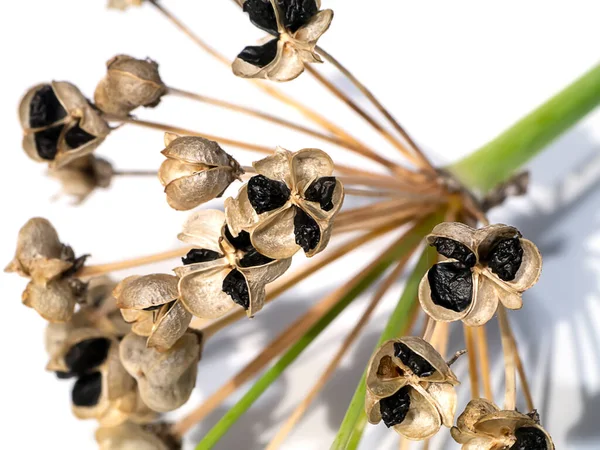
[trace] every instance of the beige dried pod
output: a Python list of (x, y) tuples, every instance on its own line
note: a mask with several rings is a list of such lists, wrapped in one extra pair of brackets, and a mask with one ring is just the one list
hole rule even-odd
[(22, 294), (22, 303), (26, 306), (34, 309), (41, 317), (50, 322), (65, 322), (70, 320), (73, 315), (76, 304), (84, 298), (86, 286), (83, 282), (74, 278), (60, 278), (48, 282), (44, 284), (39, 284), (33, 281), (29, 282)]
[(520, 309), (522, 305), (522, 293), (536, 283), (541, 273), (542, 265), (542, 258), (538, 249), (531, 241), (524, 239), (516, 228), (501, 224), (491, 225), (477, 230), (460, 223), (442, 223), (435, 227), (427, 239), (429, 244), (436, 247), (439, 254), (448, 259), (434, 265), (422, 279), (419, 289), (419, 297), (421, 305), (428, 315), (436, 320), (447, 322), (461, 320), (469, 326), (482, 326), (494, 316), (500, 302), (508, 309)]
[(174, 410), (183, 405), (189, 398), (196, 382), (197, 366), (202, 350), (202, 341), (200, 333), (186, 333), (170, 348), (162, 353), (146, 346), (146, 339), (133, 333), (124, 338), (120, 345), (120, 358), (126, 370), (137, 380), (139, 393), (144, 403), (157, 412), (166, 412)]
[(215, 198), (221, 197), (224, 192), (232, 182), (239, 179), (244, 172), (237, 161), (224, 151), (217, 142), (212, 141), (199, 137), (186, 136), (182, 137), (172, 133), (165, 133), (165, 149), (161, 152), (167, 159), (161, 164), (158, 176), (165, 189), (168, 205), (177, 210), (190, 210)]
[(237, 198), (228, 198), (225, 202), (225, 209), (228, 226), (234, 237), (244, 230), (249, 233), (253, 247), (265, 256), (275, 259), (291, 258), (301, 248), (309, 258), (325, 249), (329, 241), (335, 216), (341, 208), (344, 200), (344, 188), (340, 180), (332, 176), (334, 165), (330, 157), (323, 151), (316, 149), (304, 149), (293, 153), (278, 146), (274, 155), (253, 163), (258, 174), (250, 179), (239, 191)]
[(77, 159), (59, 168), (49, 169), (48, 175), (60, 182), (62, 189), (62, 194), (73, 197), (77, 206), (82, 203), (98, 188), (109, 188), (114, 174), (112, 164), (105, 159), (96, 157), (92, 155), (88, 155)]
[(158, 105), (163, 95), (168, 91), (160, 77), (157, 63), (150, 59), (137, 59), (127, 55), (117, 55), (106, 62), (107, 73), (97, 86), (94, 96), (95, 105), (105, 113), (119, 117), (127, 117), (130, 112), (139, 107), (154, 107)]
[(178, 284), (178, 277), (166, 274), (153, 274), (145, 276), (135, 276), (124, 279), (113, 291), (117, 306), (121, 308), (124, 320), (133, 324), (132, 331), (137, 334), (148, 337), (147, 342), (148, 347), (163, 351), (167, 350), (185, 334), (192, 319), (192, 314), (186, 310), (183, 304), (179, 301)]
[(170, 432), (170, 424), (162, 422), (142, 426), (131, 422), (127, 422), (115, 427), (103, 427), (98, 429), (94, 435), (99, 446), (99, 450), (181, 450), (182, 446), (181, 438), (174, 435)]
[(93, 278), (88, 282), (85, 299), (79, 302), (80, 308), (75, 316), (83, 316), (87, 322), (97, 329), (114, 337), (120, 338), (131, 331), (131, 325), (122, 318), (121, 310), (117, 307), (115, 298), (112, 293), (117, 284), (113, 279), (108, 276), (102, 276)]
[(58, 168), (93, 152), (104, 140), (110, 131), (109, 126), (98, 111), (86, 98), (77, 87), (70, 83), (54, 81), (50, 83), (35, 86), (26, 93), (19, 106), (19, 114), (22, 128), (24, 132), (23, 147), (29, 157), (36, 161), (49, 163), (50, 168)]
[(320, 10), (320, 0), (308, 0), (300, 2), (288, 2), (281, 0), (243, 0), (243, 10), (247, 12), (252, 23), (274, 37), (263, 44), (258, 46), (248, 46), (241, 52), (233, 63), (232, 68), (235, 75), (246, 78), (262, 78), (280, 82), (293, 80), (303, 72), (306, 63), (321, 63), (322, 59), (315, 49), (319, 38), (327, 31), (333, 18), (333, 10)]
[(109, 9), (125, 10), (131, 7), (137, 7), (141, 6), (144, 0), (108, 0), (108, 5), (107, 5)]
[(493, 450), (500, 449), (523, 450), (554, 450), (555, 446), (550, 436), (540, 425), (535, 413), (528, 415), (522, 414), (516, 411), (501, 411), (497, 406), (485, 399), (472, 399), (459, 417), (456, 426), (451, 429), (451, 435), (457, 443), (462, 444), (462, 450)]
[(205, 319), (214, 319), (224, 315), (237, 305), (245, 309), (249, 318), (261, 310), (265, 301), (265, 286), (280, 277), (291, 266), (291, 259), (274, 260), (263, 255), (252, 246), (248, 233), (243, 232), (234, 238), (226, 225), (223, 212), (215, 210), (201, 210), (189, 216), (178, 239), (194, 246), (182, 260), (184, 265), (173, 270), (179, 277), (179, 290), (180, 300), (193, 315)]
[(380, 346), (372, 357), (367, 370), (365, 408), (369, 423), (376, 424), (383, 420), (388, 428), (392, 427), (396, 432), (411, 440), (422, 440), (430, 438), (437, 433), (442, 425), (449, 427), (453, 424), (457, 401), (455, 386), (459, 383), (448, 365), (429, 343), (418, 337), (405, 337), (387, 341)]

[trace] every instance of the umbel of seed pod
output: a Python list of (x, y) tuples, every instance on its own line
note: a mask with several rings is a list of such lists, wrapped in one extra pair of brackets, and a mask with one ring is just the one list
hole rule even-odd
[(197, 372), (197, 365), (201, 355), (202, 341), (200, 334), (194, 333), (186, 333), (170, 348), (162, 353), (147, 347), (145, 338), (132, 333), (124, 338), (120, 345), (120, 356), (125, 369), (137, 380), (139, 393), (143, 402), (153, 410), (159, 412), (166, 412), (174, 410), (186, 403), (195, 385)]
[(480, 326), (490, 320), (496, 312), (499, 302), (509, 309), (520, 309), (522, 305), (522, 293), (536, 283), (541, 273), (542, 258), (537, 248), (531, 241), (524, 239), (516, 228), (499, 224), (487, 226), (477, 230), (460, 223), (443, 223), (436, 226), (427, 238), (429, 244), (436, 247), (438, 253), (449, 259), (433, 266), (422, 279), (419, 290), (419, 298), (422, 306), (429, 316), (439, 321), (452, 321), (461, 320), (469, 326)]
[(334, 168), (333, 160), (324, 152), (317, 149), (304, 149), (294, 153), (278, 147), (275, 154), (253, 164), (258, 174), (250, 179), (239, 191), (237, 198), (229, 198), (224, 201), (228, 227), (235, 238), (243, 231), (249, 232), (253, 247), (262, 254), (275, 259), (291, 258), (299, 249), (303, 249), (306, 255), (310, 257), (322, 251), (329, 241), (335, 216), (341, 208), (344, 198), (344, 189), (342, 183), (332, 175)]
[(315, 48), (318, 40), (328, 29), (333, 18), (333, 10), (320, 10), (320, 0), (302, 0), (298, 1), (282, 0), (244, 0), (242, 9), (249, 14), (250, 21), (256, 26), (274, 37), (260, 46), (248, 46), (239, 54), (232, 66), (235, 75), (247, 78), (262, 78), (277, 81), (289, 81), (299, 76), (303, 72), (305, 63), (323, 62)]
[(172, 133), (165, 133), (165, 148), (161, 153), (167, 158), (162, 164), (159, 170), (159, 178), (165, 189), (168, 205), (177, 210), (189, 210), (215, 198), (221, 197), (224, 192), (232, 182), (239, 179), (243, 172), (238, 162), (223, 150), (218, 143), (199, 137), (181, 137)]
[(174, 345), (187, 330), (192, 318), (192, 314), (186, 310), (183, 304), (178, 298), (178, 277), (166, 274), (155, 274), (144, 276), (132, 276), (125, 279), (116, 287), (113, 293), (125, 320), (132, 324), (132, 332), (147, 338), (147, 346), (161, 351), (165, 351)]
[(128, 116), (130, 112), (139, 107), (154, 107), (158, 105), (162, 96), (168, 91), (160, 77), (157, 63), (150, 59), (138, 59), (125, 55), (118, 55), (106, 62), (107, 73), (97, 86), (94, 96), (95, 105), (105, 113), (117, 116)]
[(537, 414), (527, 415), (514, 411), (501, 411), (497, 406), (485, 399), (472, 399), (459, 417), (456, 426), (452, 428), (451, 434), (455, 441), (462, 445), (462, 450), (487, 450), (494, 449), (527, 450), (554, 450), (555, 448), (551, 438), (540, 425), (537, 419)]
[(183, 266), (175, 269), (175, 273), (179, 276), (179, 293), (181, 301), (190, 312), (200, 318), (219, 318), (237, 305), (242, 306), (250, 317), (257, 313), (263, 307), (265, 300), (265, 286), (280, 277), (290, 267), (291, 259), (276, 260), (265, 256), (257, 251), (252, 245), (248, 233), (242, 232), (236, 237), (232, 236), (225, 222), (225, 215), (219, 210), (203, 210), (192, 214), (185, 223), (179, 239), (195, 247), (182, 260)]
[(99, 445), (99, 450), (181, 450), (182, 447), (181, 438), (173, 435), (170, 431), (170, 425), (166, 423), (162, 422), (152, 424), (142, 425), (130, 422), (126, 422), (116, 427), (103, 427), (98, 429), (95, 434), (96, 441)]
[(459, 383), (448, 365), (429, 343), (418, 337), (404, 337), (387, 341), (379, 347), (369, 363), (366, 381), (367, 387), (365, 405), (366, 414), (370, 423), (376, 424), (383, 420), (388, 428), (392, 427), (396, 432), (411, 440), (422, 440), (430, 438), (437, 433), (442, 425), (452, 427), (457, 401), (455, 386)]
[(85, 201), (90, 194), (97, 188), (107, 188), (110, 186), (114, 172), (111, 164), (104, 159), (96, 157), (93, 155), (88, 155), (70, 162), (66, 165), (56, 169), (50, 169), (47, 174), (61, 183), (63, 194), (73, 197), (77, 206)]
[(91, 153), (101, 144), (110, 131), (109, 126), (92, 104), (88, 101), (78, 88), (71, 83), (54, 81), (50, 83), (35, 86), (28, 91), (22, 100), (19, 109), (20, 121), (24, 132), (23, 147), (28, 156), (36, 161), (49, 162), (51, 168), (60, 167), (76, 159)]
[(52, 322), (64, 322), (69, 320), (73, 314), (75, 306), (84, 296), (86, 285), (73, 276), (84, 264), (86, 257), (75, 258), (72, 248), (60, 242), (57, 232), (47, 219), (40, 218), (32, 218), (20, 229), (17, 241), (17, 247), (14, 258), (5, 269), (6, 272), (15, 272), (31, 280), (23, 293), (22, 300), (25, 305), (34, 309), (45, 319)]

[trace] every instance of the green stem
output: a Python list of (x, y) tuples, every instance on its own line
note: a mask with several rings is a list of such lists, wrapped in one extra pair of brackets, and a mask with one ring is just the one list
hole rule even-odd
[(380, 277), (391, 264), (401, 258), (418, 245), (426, 234), (438, 223), (439, 216), (430, 216), (405, 234), (400, 241), (386, 252), (379, 263), (368, 270), (364, 271), (357, 277), (356, 281), (332, 308), (312, 327), (268, 370), (263, 374), (247, 392), (221, 419), (204, 437), (202, 441), (196, 446), (196, 450), (204, 450), (212, 448), (223, 436), (229, 429), (285, 370), (336, 317), (358, 296)]
[(599, 64), (562, 91), (487, 144), (470, 155), (447, 168), (468, 188), (481, 191), (485, 193), (497, 185), (509, 179), (519, 168), (600, 104), (600, 66)]
[[(419, 283), (426, 272), (431, 266), (432, 262), (436, 260), (436, 254), (435, 249), (425, 248), (417, 264), (408, 279), (402, 295), (384, 330), (381, 335), (376, 347), (380, 346), (384, 341), (400, 336), (405, 332), (410, 320), (409, 313), (417, 299)], [(330, 450), (350, 450), (358, 447), (367, 419), (364, 409), (366, 390), (366, 369), (352, 399), (334, 442)]]

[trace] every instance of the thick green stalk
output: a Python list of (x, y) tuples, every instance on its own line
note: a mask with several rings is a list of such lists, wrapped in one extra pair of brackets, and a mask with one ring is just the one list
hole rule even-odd
[(478, 150), (461, 160), (449, 166), (448, 170), (452, 173), (467, 187), (484, 193), (510, 178), (519, 168), (600, 104), (600, 65), (598, 65), (555, 96)]
[(196, 446), (196, 450), (204, 450), (212, 448), (230, 428), (250, 407), (262, 394), (310, 344), (353, 300), (375, 282), (391, 264), (401, 258), (418, 245), (423, 238), (438, 222), (439, 216), (430, 216), (404, 235), (399, 243), (391, 248), (384, 254), (379, 263), (359, 276), (356, 281), (332, 308), (312, 327), (268, 370), (262, 375), (248, 391), (222, 418), (204, 437), (202, 441)]
[[(435, 249), (425, 248), (417, 264), (408, 279), (402, 295), (384, 330), (381, 335), (376, 347), (380, 345), (385, 341), (392, 338), (401, 336), (406, 331), (410, 318), (409, 312), (412, 308), (417, 298), (419, 284), (423, 276), (436, 259)], [(364, 406), (366, 391), (366, 369), (352, 399), (334, 442), (331, 447), (332, 450), (349, 450), (357, 448), (367, 421)]]

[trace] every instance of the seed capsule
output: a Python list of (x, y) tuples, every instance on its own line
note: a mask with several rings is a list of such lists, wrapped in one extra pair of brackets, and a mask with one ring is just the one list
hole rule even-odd
[(107, 188), (110, 186), (114, 173), (112, 165), (106, 160), (88, 154), (87, 156), (77, 159), (57, 169), (50, 169), (47, 174), (60, 182), (62, 187), (62, 193), (74, 197), (76, 206), (80, 204), (98, 188)]

